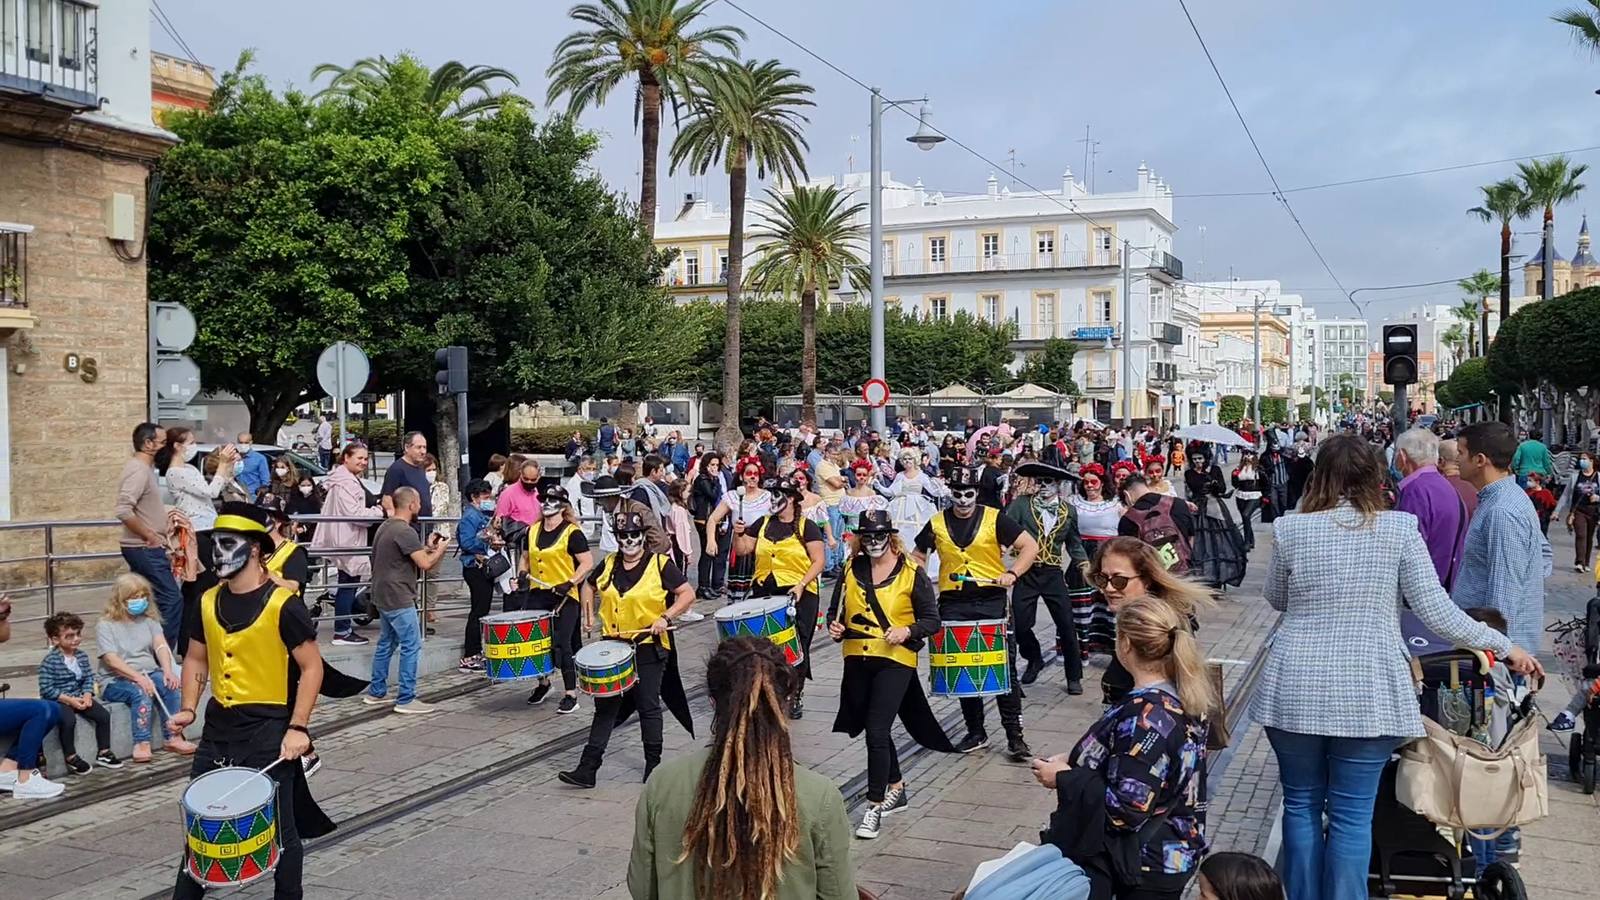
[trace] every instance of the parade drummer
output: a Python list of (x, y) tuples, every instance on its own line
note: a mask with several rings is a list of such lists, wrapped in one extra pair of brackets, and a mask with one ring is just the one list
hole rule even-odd
[[(979, 480), (976, 471), (965, 467), (952, 468), (947, 484), (954, 506), (934, 516), (917, 535), (915, 556), (920, 564), (935, 550), (939, 558), (939, 614), (945, 623), (1000, 619), (1011, 626), (1006, 591), (1032, 566), (1039, 549), (1035, 540), (1018, 524), (995, 508), (978, 506)], [(1012, 673), (1009, 692), (996, 698), (1000, 719), (1007, 736), (1007, 753), (1015, 761), (1027, 761), (1032, 755), (1022, 733), (1020, 680), (1016, 675), (1016, 641), (1007, 641), (1008, 663)], [(962, 697), (961, 706), (968, 732), (954, 749), (967, 754), (988, 746), (983, 697)], [(1009, 548), (1017, 557), (1008, 570), (1002, 556)]]
[(830, 638), (842, 643), (843, 667), (839, 710), (832, 730), (854, 737), (865, 731), (868, 760), (868, 807), (855, 834), (862, 839), (877, 838), (882, 816), (908, 806), (908, 794), (890, 730), (896, 717), (922, 746), (945, 753), (955, 750), (932, 712), (918, 680), (917, 652), (940, 627), (939, 603), (935, 588), (920, 568), (908, 560), (888, 510), (864, 510), (854, 532), (857, 539), (841, 580), (835, 583), (828, 616)]
[(663, 702), (690, 734), (694, 733), (670, 630), (673, 622), (694, 604), (694, 592), (681, 570), (666, 554), (645, 551), (646, 523), (637, 512), (618, 512), (610, 522), (619, 547), (581, 583), (582, 613), (585, 632), (593, 632), (598, 613), (605, 638), (629, 641), (634, 645), (636, 682), (631, 689), (615, 697), (596, 697), (589, 738), (576, 769), (557, 773), (563, 783), (592, 789), (614, 727), (639, 712), (646, 778), (660, 761), (663, 743)]
[[(334, 828), (311, 797), (302, 767), (296, 762), (312, 744), (308, 724), (323, 678), (323, 664), (309, 612), (295, 591), (275, 582), (263, 563), (275, 550), (267, 511), (245, 502), (224, 502), (212, 532), (214, 569), (221, 582), (204, 594), (188, 615), (189, 642), (184, 663), (181, 708), (167, 722), (174, 734), (194, 721), (196, 705), (209, 678), (213, 692), (192, 770), (192, 778), (228, 765), (261, 769), (285, 759), (293, 764), (274, 765), (266, 774), (277, 783), (277, 834), (281, 850), (274, 877), (277, 900), (302, 897), (303, 839), (321, 836)], [(203, 898), (203, 887), (180, 868), (174, 899)], [(291, 670), (299, 667), (299, 683), (290, 695)]]
[[(527, 577), (529, 589), (529, 609), (552, 612), (552, 662), (561, 669), (564, 694), (556, 712), (563, 714), (573, 713), (577, 707), (577, 676), (574, 656), (582, 644), (579, 633), (580, 607), (576, 588), (594, 568), (593, 554), (576, 516), (565, 488), (556, 485), (543, 493), (540, 519), (530, 528), (527, 554), (522, 560), (520, 574)], [(550, 679), (542, 675), (527, 702), (532, 705), (542, 702), (550, 690)]]
[(803, 653), (803, 659), (797, 667), (801, 682), (791, 698), (789, 716), (798, 720), (803, 714), (804, 681), (811, 677), (810, 649), (819, 613), (819, 579), (825, 563), (823, 534), (815, 522), (800, 515), (799, 507), (803, 491), (792, 478), (767, 478), (762, 485), (770, 497), (769, 513), (752, 523), (737, 539), (736, 553), (741, 557), (749, 556), (754, 558), (753, 593), (757, 596), (789, 595), (796, 612), (793, 618)]
[(1065, 667), (1068, 694), (1082, 694), (1083, 667), (1073, 619), (1064, 561), (1082, 577), (1089, 558), (1078, 531), (1076, 512), (1073, 506), (1062, 501), (1061, 489), (1071, 476), (1063, 469), (1040, 462), (1027, 462), (1016, 467), (1015, 475), (1031, 480), (1037, 487), (1032, 495), (1016, 497), (1007, 508), (1005, 515), (1020, 525), (1040, 547), (1034, 563), (1019, 577), (1012, 591), (1012, 609), (1019, 655), (1027, 662), (1020, 680), (1025, 686), (1034, 682), (1043, 666), (1042, 648), (1033, 631), (1041, 598), (1055, 626)]

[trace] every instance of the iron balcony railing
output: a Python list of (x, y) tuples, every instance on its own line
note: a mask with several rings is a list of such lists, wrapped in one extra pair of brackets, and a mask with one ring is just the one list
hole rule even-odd
[(902, 277), (947, 274), (964, 274), (1032, 271), (1114, 267), (1120, 265), (1120, 249), (1037, 253), (1029, 251), (948, 256), (931, 259), (884, 259), (884, 277)]
[(1091, 371), (1084, 374), (1083, 385), (1086, 389), (1110, 389), (1115, 387), (1115, 374), (1110, 371)]
[(85, 0), (0, 0), (0, 92), (32, 96), (73, 109), (95, 109), (99, 107), (97, 44), (98, 10), (94, 4)]

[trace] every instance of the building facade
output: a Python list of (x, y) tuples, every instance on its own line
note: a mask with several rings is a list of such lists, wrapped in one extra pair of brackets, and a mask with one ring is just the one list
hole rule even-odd
[(0, 0), (0, 284), (0, 429), (0, 518), (11, 520), (108, 518), (118, 471), (132, 449), (128, 440), (134, 425), (147, 417), (148, 393), (145, 210), (150, 169), (175, 140), (151, 121), (150, 5), (144, 0), (97, 4), (72, 0)]
[(214, 71), (211, 67), (198, 62), (151, 51), (152, 114), (155, 122), (165, 125), (167, 114), (179, 110), (202, 110), (207, 108), (217, 83)]
[(1368, 357), (1372, 344), (1369, 337), (1368, 324), (1364, 319), (1319, 319), (1307, 318), (1301, 329), (1304, 345), (1310, 358), (1311, 383), (1317, 385), (1317, 401), (1320, 409), (1326, 410), (1329, 399), (1337, 397), (1350, 386), (1363, 397), (1369, 396)]
[[(1573, 290), (1600, 285), (1600, 263), (1591, 252), (1591, 242), (1586, 216), (1582, 219), (1575, 253), (1570, 261), (1563, 257), (1558, 250), (1553, 253), (1553, 279), (1555, 283), (1554, 295), (1559, 296)], [(1543, 251), (1542, 240), (1536, 239), (1536, 245), (1523, 267), (1524, 296), (1541, 297), (1543, 290)]]

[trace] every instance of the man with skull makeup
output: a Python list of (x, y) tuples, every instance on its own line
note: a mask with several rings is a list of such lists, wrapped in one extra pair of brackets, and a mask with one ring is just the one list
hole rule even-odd
[(762, 487), (771, 498), (768, 514), (754, 522), (736, 538), (736, 552), (741, 557), (754, 557), (753, 587), (755, 595), (767, 597), (788, 594), (795, 611), (793, 621), (805, 656), (796, 668), (801, 684), (790, 699), (790, 718), (802, 718), (804, 681), (811, 677), (811, 646), (817, 622), (819, 601), (818, 585), (825, 563), (823, 535), (816, 523), (800, 514), (799, 506), (803, 492), (798, 483), (788, 477), (771, 477), (763, 480)]
[(1033, 684), (1043, 666), (1042, 649), (1033, 631), (1041, 598), (1056, 628), (1061, 644), (1068, 694), (1082, 694), (1083, 667), (1073, 620), (1063, 561), (1076, 568), (1088, 565), (1088, 555), (1078, 531), (1076, 511), (1060, 494), (1071, 475), (1061, 468), (1037, 462), (1019, 464), (1015, 473), (1018, 477), (1031, 479), (1038, 489), (1033, 495), (1016, 497), (1005, 512), (1037, 541), (1039, 552), (1034, 564), (1021, 575), (1011, 595), (1018, 653), (1028, 664), (1020, 679), (1022, 684)]
[(909, 734), (926, 748), (949, 753), (955, 750), (934, 716), (917, 678), (917, 652), (940, 625), (937, 594), (925, 573), (906, 556), (888, 510), (864, 510), (854, 532), (857, 538), (854, 551), (834, 589), (828, 614), (830, 638), (841, 643), (844, 661), (839, 710), (832, 730), (854, 737), (865, 731), (868, 760), (868, 806), (856, 836), (865, 839), (877, 838), (882, 816), (906, 808), (908, 798), (890, 728), (898, 716)]
[[(189, 641), (184, 662), (181, 709), (168, 720), (167, 728), (176, 733), (194, 721), (196, 707), (208, 678), (214, 690), (191, 773), (193, 777), (229, 765), (261, 769), (281, 759), (295, 762), (312, 745), (308, 722), (323, 680), (323, 664), (309, 612), (295, 590), (275, 583), (262, 561), (274, 550), (267, 511), (246, 502), (224, 503), (212, 533), (214, 570), (221, 582), (205, 593), (188, 616)], [(276, 765), (267, 774), (278, 783), (278, 832), (281, 850), (274, 877), (277, 900), (302, 897), (303, 838), (319, 837), (335, 828), (311, 797), (302, 766)], [(180, 869), (174, 898), (193, 900), (203, 897), (203, 887)], [(289, 690), (291, 667), (298, 666), (301, 675), (291, 697)]]
[(663, 744), (663, 702), (692, 736), (694, 732), (670, 631), (673, 622), (694, 604), (694, 591), (678, 566), (663, 553), (646, 551), (646, 522), (639, 512), (617, 512), (610, 523), (618, 543), (618, 552), (607, 557), (581, 585), (582, 613), (585, 631), (592, 634), (598, 613), (603, 623), (602, 636), (634, 644), (635, 685), (619, 696), (596, 697), (588, 741), (576, 769), (557, 773), (565, 784), (593, 789), (596, 777), (614, 727), (627, 721), (636, 710), (639, 714), (646, 780), (660, 761)]
[[(980, 476), (974, 469), (959, 467), (951, 470), (947, 483), (954, 506), (934, 516), (917, 536), (915, 556), (923, 564), (931, 551), (939, 553), (939, 613), (945, 623), (1003, 619), (1016, 637), (1007, 592), (1017, 581), (1019, 572), (1028, 572), (1038, 553), (1038, 543), (1017, 522), (992, 507), (979, 507)], [(1008, 663), (1012, 673), (1010, 691), (995, 698), (1007, 740), (1007, 756), (1021, 763), (1033, 755), (1023, 736), (1021, 716), (1021, 684), (1016, 672), (1016, 640), (1007, 641)], [(968, 733), (955, 747), (958, 752), (970, 753), (988, 746), (983, 697), (963, 697), (960, 702)], [(1017, 557), (1009, 569), (1002, 557), (1009, 548)]]

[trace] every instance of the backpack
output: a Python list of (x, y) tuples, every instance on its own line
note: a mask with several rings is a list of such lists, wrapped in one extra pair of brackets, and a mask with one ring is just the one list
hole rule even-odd
[(1188, 574), (1191, 554), (1191, 548), (1188, 541), (1178, 528), (1172, 513), (1174, 498), (1164, 495), (1153, 508), (1148, 510), (1130, 510), (1129, 515), (1135, 517), (1140, 539), (1152, 546), (1171, 572), (1176, 575)]

